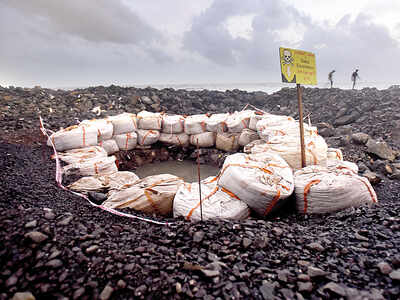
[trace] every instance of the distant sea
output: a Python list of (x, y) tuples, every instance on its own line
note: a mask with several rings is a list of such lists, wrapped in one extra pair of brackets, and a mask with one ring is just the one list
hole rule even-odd
[[(148, 84), (132, 85), (140, 88), (151, 87), (159, 89), (168, 88), (178, 89), (193, 90), (213, 90), (222, 91), (238, 89), (250, 92), (261, 91), (270, 94), (280, 90), (281, 89), (286, 87), (293, 88), (297, 86), (294, 84), (286, 84), (278, 82), (266, 82), (264, 83), (215, 83), (193, 84)], [(399, 85), (400, 82), (394, 83), (370, 82), (360, 82), (356, 84), (356, 89), (368, 88), (376, 88), (380, 90), (388, 88), (393, 85)], [(334, 87), (342, 89), (352, 89), (352, 82), (337, 82), (339, 83), (334, 83)], [(304, 86), (306, 87), (325, 88), (329, 88), (330, 84), (328, 82), (324, 83), (321, 83), (316, 86)]]

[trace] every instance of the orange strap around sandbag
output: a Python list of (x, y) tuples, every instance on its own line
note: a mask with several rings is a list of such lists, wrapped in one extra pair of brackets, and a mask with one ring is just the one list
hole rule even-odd
[(144, 192), (144, 196), (145, 194), (146, 198), (150, 204), (151, 207), (153, 208), (155, 212), (159, 213), (160, 211), (159, 207), (158, 206), (151, 197), (150, 191), (149, 191), (145, 189)]
[(144, 145), (145, 140), (149, 134), (153, 134), (155, 133), (151, 130), (149, 130), (144, 136), (142, 140), (142, 145)]
[[(369, 192), (373, 203), (377, 203), (377, 199), (376, 198), (371, 190), (370, 185), (364, 181), (364, 178), (356, 176), (358, 177), (355, 177), (359, 180), (367, 187), (368, 191)], [(367, 179), (365, 178), (365, 180), (369, 180)]]
[(214, 195), (218, 190), (218, 185), (212, 192), (200, 201), (191, 209), (186, 217), (187, 220), (191, 220), (190, 219), (194, 211), (199, 207), (202, 202), (208, 199)]
[(304, 194), (304, 208), (303, 212), (304, 214), (307, 213), (307, 209), (308, 205), (307, 197), (312, 185), (315, 185), (321, 182), (321, 180), (317, 179), (311, 181), (305, 186), (303, 196)]
[(126, 137), (125, 150), (128, 150), (128, 142), (131, 137), (130, 133), (126, 133)]
[(134, 115), (129, 115), (129, 116), (132, 121), (134, 129), (137, 129), (138, 128), (136, 118)]
[(234, 193), (223, 187), (221, 187), (221, 191), (227, 194), (231, 197), (240, 201), (240, 198), (234, 194)]
[(85, 128), (86, 127), (82, 126), (82, 136), (83, 142), (82, 140), (83, 144), (83, 147), (86, 147), (86, 133)]
[(202, 131), (204, 132), (208, 131), (206, 129), (206, 123), (203, 121), (201, 121), (200, 124), (202, 128)]
[(97, 167), (98, 162), (95, 162), (94, 164), (94, 168), (95, 174), (99, 174), (98, 165)]
[(263, 215), (265, 216), (270, 213), (272, 209), (273, 209), (280, 198), (281, 193), (279, 189), (278, 188), (277, 193), (267, 207)]

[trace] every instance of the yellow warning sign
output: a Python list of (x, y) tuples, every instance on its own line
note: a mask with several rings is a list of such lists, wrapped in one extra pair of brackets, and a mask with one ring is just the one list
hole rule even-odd
[(279, 47), (280, 58), (281, 74), (282, 78), (282, 82), (302, 84), (311, 85), (317, 85), (316, 73), (316, 69), (315, 54), (308, 52), (300, 50)]

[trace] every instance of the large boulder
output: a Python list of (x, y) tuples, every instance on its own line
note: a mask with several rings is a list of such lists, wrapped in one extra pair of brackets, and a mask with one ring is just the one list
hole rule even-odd
[(383, 159), (393, 161), (395, 158), (395, 153), (387, 143), (382, 141), (377, 141), (373, 139), (369, 139), (367, 143), (366, 144), (367, 148), (366, 152), (374, 154)]

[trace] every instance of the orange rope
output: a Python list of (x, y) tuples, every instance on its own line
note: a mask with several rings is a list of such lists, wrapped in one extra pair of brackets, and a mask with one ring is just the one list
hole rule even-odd
[(311, 186), (317, 184), (321, 182), (321, 180), (317, 179), (315, 180), (313, 180), (306, 185), (304, 189), (304, 214), (307, 213), (307, 209), (308, 205), (307, 196), (311, 188)]

